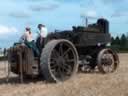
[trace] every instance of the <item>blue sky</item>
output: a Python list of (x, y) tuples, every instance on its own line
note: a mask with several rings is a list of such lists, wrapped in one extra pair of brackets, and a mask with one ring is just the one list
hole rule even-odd
[[(79, 0), (2, 0), (0, 4), (0, 47), (8, 47), (10, 46), (19, 39), (19, 37), (23, 34), (25, 26), (30, 26), (32, 29), (34, 36), (36, 37), (35, 35), (37, 30), (37, 26), (40, 22), (41, 23), (45, 24), (48, 28), (49, 32), (51, 32), (55, 30), (56, 29), (60, 30), (71, 29), (72, 25), (81, 25), (84, 23), (82, 18), (80, 17), (83, 16), (89, 16), (99, 18), (97, 17), (102, 17), (107, 18), (110, 22), (110, 33), (111, 31), (113, 36), (120, 35), (120, 34), (128, 32), (128, 8), (127, 3), (128, 5), (128, 0)], [(92, 22), (92, 20), (89, 21)]]

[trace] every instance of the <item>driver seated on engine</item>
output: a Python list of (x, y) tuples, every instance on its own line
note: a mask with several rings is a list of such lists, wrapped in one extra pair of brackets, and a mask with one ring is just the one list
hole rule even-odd
[(26, 27), (24, 34), (21, 36), (20, 41), (22, 44), (26, 44), (25, 45), (33, 50), (35, 56), (39, 56), (39, 54), (40, 54), (38, 49), (33, 39), (31, 29), (30, 27)]

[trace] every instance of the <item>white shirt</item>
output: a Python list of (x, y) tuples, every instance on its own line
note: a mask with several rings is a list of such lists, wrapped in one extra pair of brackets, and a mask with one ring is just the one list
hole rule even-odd
[(23, 43), (26, 39), (29, 43), (30, 42), (33, 40), (32, 36), (32, 32), (30, 35), (29, 31), (27, 31), (22, 35), (21, 40)]
[(41, 37), (45, 38), (46, 36), (47, 38), (48, 32), (48, 31), (46, 27), (42, 27), (40, 33)]

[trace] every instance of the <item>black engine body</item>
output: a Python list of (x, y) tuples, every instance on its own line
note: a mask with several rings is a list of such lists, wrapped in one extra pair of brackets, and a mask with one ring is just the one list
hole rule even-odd
[(73, 29), (71, 30), (61, 31), (50, 33), (46, 39), (46, 43), (53, 39), (65, 39), (70, 41), (74, 44), (77, 49), (79, 56), (81, 59), (81, 55), (86, 55), (90, 54), (94, 55), (99, 49), (104, 48), (105, 48), (107, 44), (111, 42), (111, 36), (109, 32), (109, 22), (105, 19), (101, 19), (103, 18), (99, 19), (98, 19), (96, 23), (88, 25), (87, 27), (82, 26), (78, 26), (78, 27), (73, 26)]

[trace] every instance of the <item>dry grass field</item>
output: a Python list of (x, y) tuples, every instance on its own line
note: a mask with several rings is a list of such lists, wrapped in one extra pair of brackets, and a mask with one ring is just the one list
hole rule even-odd
[(82, 74), (84, 73), (79, 73), (73, 78), (63, 83), (54, 84), (48, 83), (44, 82), (46, 81), (36, 80), (33, 81), (31, 80), (22, 84), (18, 83), (18, 78), (12, 74), (11, 79), (7, 84), (5, 78), (7, 74), (5, 69), (3, 68), (5, 67), (4, 62), (1, 62), (0, 65), (0, 96), (128, 96), (128, 54), (119, 54), (120, 60), (120, 65), (117, 71), (113, 73), (104, 75), (99, 73), (90, 73)]

